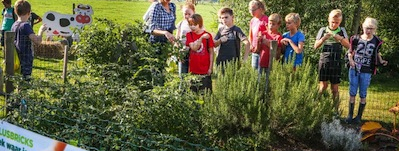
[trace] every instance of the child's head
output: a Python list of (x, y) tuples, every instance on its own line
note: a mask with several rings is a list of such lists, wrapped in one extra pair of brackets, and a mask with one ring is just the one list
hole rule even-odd
[(11, 6), (11, 0), (2, 0), (2, 2), (5, 7), (10, 6)]
[(190, 28), (192, 31), (196, 31), (202, 29), (203, 27), (203, 20), (201, 16), (202, 15), (197, 14), (193, 14), (193, 15), (189, 17), (188, 21)]
[(30, 14), (31, 10), (31, 6), (30, 3), (25, 0), (20, 0), (16, 1), (16, 2), (14, 6), (15, 8), (15, 12), (18, 16), (22, 16), (25, 15)]
[(329, 26), (329, 28), (333, 30), (337, 29), (340, 25), (340, 24), (342, 21), (342, 11), (339, 9), (335, 9), (331, 11), (328, 18)]
[(261, 0), (251, 0), (249, 3), (249, 11), (253, 17), (261, 17), (262, 13), (263, 15), (265, 11), (265, 6)]
[(233, 14), (233, 10), (229, 8), (225, 7), (223, 8), (221, 8), (218, 13), (219, 18), (222, 23), (223, 24), (227, 26), (231, 26), (234, 25), (233, 20), (234, 16)]
[(189, 17), (195, 13), (195, 6), (191, 3), (186, 3), (186, 4), (182, 6), (182, 10), (184, 18), (184, 19), (188, 19)]
[(287, 30), (291, 30), (290, 31), (294, 29), (298, 29), (301, 23), (301, 19), (299, 14), (297, 13), (288, 13), (290, 14), (286, 15), (285, 19), (286, 25)]
[(376, 19), (369, 17), (367, 17), (363, 23), (362, 25), (363, 29), (363, 34), (370, 35), (368, 36), (373, 35), (374, 35), (376, 31), (378, 25), (378, 21)]
[(275, 13), (274, 13), (270, 15), (268, 19), (268, 28), (270, 31), (274, 31), (274, 32), (278, 31), (279, 26), (280, 28), (282, 18), (281, 17), (279, 14)]

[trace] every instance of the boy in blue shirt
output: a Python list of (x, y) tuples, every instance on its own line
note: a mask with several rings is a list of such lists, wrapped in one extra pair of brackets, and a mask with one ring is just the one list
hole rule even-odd
[(15, 32), (16, 34), (14, 42), (17, 51), (21, 66), (21, 73), (23, 76), (24, 80), (25, 80), (29, 81), (32, 72), (33, 62), (33, 55), (31, 47), (32, 43), (33, 42), (37, 44), (40, 44), (42, 40), (42, 36), (43, 32), (48, 28), (43, 25), (40, 27), (38, 35), (36, 35), (33, 31), (32, 27), (28, 21), (28, 20), (30, 16), (31, 8), (30, 3), (24, 0), (18, 0), (15, 4), (16, 13), (18, 17), (18, 19), (12, 26), (11, 31)]

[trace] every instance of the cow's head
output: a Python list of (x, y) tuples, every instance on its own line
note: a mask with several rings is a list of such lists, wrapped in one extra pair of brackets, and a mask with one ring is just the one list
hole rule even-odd
[(81, 25), (78, 26), (82, 26), (82, 27), (87, 24), (91, 24), (92, 20), (91, 14), (92, 15), (94, 13), (92, 7), (89, 5), (80, 4), (74, 9), (77, 23)]

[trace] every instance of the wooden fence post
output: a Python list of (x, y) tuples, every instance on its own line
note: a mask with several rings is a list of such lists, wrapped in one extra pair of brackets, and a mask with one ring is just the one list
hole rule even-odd
[(266, 75), (266, 79), (265, 94), (267, 93), (269, 84), (270, 72), (272, 69), (273, 61), (275, 57), (277, 49), (277, 42), (276, 40), (272, 40), (271, 42), (270, 40), (270, 48), (269, 63), (269, 67), (267, 68)]
[[(14, 76), (15, 73), (14, 68), (14, 51), (15, 47), (13, 43), (15, 38), (15, 32), (11, 32), (9, 31), (5, 32), (5, 47), (4, 45), (5, 51), (5, 74), (8, 77)], [(7, 78), (6, 79), (5, 83), (6, 85), (6, 91), (4, 91), (8, 94), (10, 93), (14, 90), (14, 86), (12, 82), (12, 81)]]
[(67, 71), (68, 57), (68, 52), (69, 46), (67, 45), (65, 45), (64, 50), (64, 59), (63, 72), (62, 77), (65, 84), (67, 81), (67, 77), (66, 79), (67, 75)]
[(278, 44), (276, 40), (272, 40), (271, 42), (270, 40), (270, 54), (269, 58), (270, 56), (269, 61), (269, 70), (271, 70), (274, 58), (276, 57), (277, 45)]

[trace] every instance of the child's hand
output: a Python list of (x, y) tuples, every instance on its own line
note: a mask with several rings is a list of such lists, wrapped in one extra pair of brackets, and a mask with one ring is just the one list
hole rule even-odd
[(209, 39), (210, 37), (208, 33), (206, 33), (202, 35), (201, 38), (204, 39)]
[(212, 68), (209, 68), (208, 71), (207, 75), (211, 75), (212, 73)]
[(288, 45), (290, 43), (291, 39), (285, 38), (281, 40), (281, 43), (285, 45)]
[(355, 67), (355, 61), (351, 60), (350, 59), (349, 64), (351, 67)]
[(384, 60), (382, 60), (381, 63), (384, 67), (385, 66), (388, 64), (388, 61)]
[(222, 43), (226, 42), (228, 40), (227, 36), (222, 36), (220, 39)]
[(344, 39), (344, 37), (337, 34), (336, 35), (335, 33), (334, 38), (337, 42), (342, 42), (340, 41)]
[(49, 28), (45, 25), (47, 24), (44, 24), (40, 26), (39, 30), (39, 34), (42, 35), (42, 33), (48, 29)]
[(326, 40), (330, 38), (333, 34), (329, 32), (330, 33), (325, 33), (322, 39), (325, 41)]
[(262, 36), (262, 32), (259, 31), (257, 37), (258, 35), (258, 38), (259, 40)]

